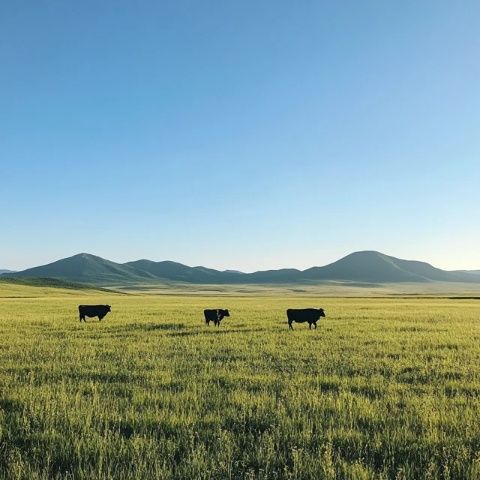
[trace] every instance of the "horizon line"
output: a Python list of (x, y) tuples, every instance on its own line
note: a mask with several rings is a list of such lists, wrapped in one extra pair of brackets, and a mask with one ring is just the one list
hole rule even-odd
[(245, 274), (250, 274), (260, 272), (264, 272), (284, 270), (295, 270), (301, 272), (314, 268), (320, 268), (325, 267), (354, 254), (365, 253), (373, 253), (382, 255), (400, 260), (424, 263), (441, 270), (449, 272), (476, 271), (480, 269), (472, 267), (467, 269), (463, 268), (457, 268), (449, 269), (438, 267), (433, 263), (423, 260), (404, 258), (384, 253), (379, 250), (369, 249), (363, 250), (356, 250), (338, 257), (334, 260), (323, 264), (313, 264), (309, 267), (303, 268), (288, 266), (279, 266), (275, 268), (267, 268), (248, 271), (230, 267), (226, 268), (210, 267), (205, 264), (190, 265), (190, 264), (175, 260), (163, 259), (165, 260), (154, 260), (147, 258), (138, 258), (134, 260), (118, 261), (99, 255), (87, 252), (81, 252), (52, 260), (45, 263), (37, 264), (23, 268), (8, 267), (0, 265), (1, 269), (8, 270), (13, 273), (22, 272), (34, 268), (41, 267), (61, 261), (83, 255), (87, 255), (122, 265), (134, 262), (143, 261), (150, 261), (155, 263), (170, 262), (179, 264), (191, 268), (206, 268), (222, 272), (230, 271)]

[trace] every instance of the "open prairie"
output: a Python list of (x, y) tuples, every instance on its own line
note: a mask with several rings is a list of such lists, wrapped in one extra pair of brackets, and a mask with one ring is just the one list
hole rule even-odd
[[(320, 298), (300, 293), (243, 296), (118, 294), (5, 285), (0, 287), (0, 478), (9, 479), (356, 479), (475, 479), (480, 477), (480, 301), (473, 299), (424, 298)], [(288, 331), (285, 309), (305, 306), (324, 307), (327, 315), (315, 332), (302, 323)], [(111, 304), (113, 310), (101, 323), (94, 319), (79, 324), (77, 307), (79, 303)], [(202, 310), (208, 308), (229, 308), (231, 315), (219, 328), (204, 325)]]

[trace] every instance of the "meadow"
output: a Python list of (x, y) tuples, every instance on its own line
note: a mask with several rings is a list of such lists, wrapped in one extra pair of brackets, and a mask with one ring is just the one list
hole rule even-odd
[[(321, 298), (299, 293), (262, 295), (167, 295), (141, 294), (123, 295), (103, 292), (0, 285), (0, 479), (302, 479), (480, 479), (480, 301), (473, 299), (423, 298)], [(302, 323), (289, 332), (284, 309), (303, 306), (324, 307), (327, 314), (315, 332)], [(78, 303), (109, 303), (113, 309), (103, 322), (78, 323)], [(204, 326), (202, 311), (207, 308), (228, 307), (232, 316), (218, 328)]]

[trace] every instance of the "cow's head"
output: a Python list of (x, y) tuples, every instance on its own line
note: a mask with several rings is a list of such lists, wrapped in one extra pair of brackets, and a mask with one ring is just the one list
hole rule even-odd
[(317, 310), (319, 310), (320, 317), (324, 317), (326, 316), (324, 311), (325, 310), (321, 308)]
[(110, 305), (106, 305), (108, 313), (109, 312), (111, 312), (111, 306)]
[(229, 317), (230, 315), (228, 309), (223, 310), (221, 311), (224, 317)]

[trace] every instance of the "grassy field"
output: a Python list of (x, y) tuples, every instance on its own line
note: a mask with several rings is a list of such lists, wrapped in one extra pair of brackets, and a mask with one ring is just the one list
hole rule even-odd
[[(118, 295), (101, 292), (5, 285), (0, 287), (0, 478), (6, 479), (306, 479), (480, 479), (480, 301), (443, 299), (313, 298), (303, 294), (253, 296), (163, 295)], [(286, 307), (323, 306), (328, 314), (315, 332), (300, 324), (290, 333), (284, 312)], [(78, 323), (77, 308), (78, 303), (111, 303), (112, 311), (103, 322)], [(229, 307), (232, 316), (217, 329), (203, 325), (202, 310), (206, 307)]]

